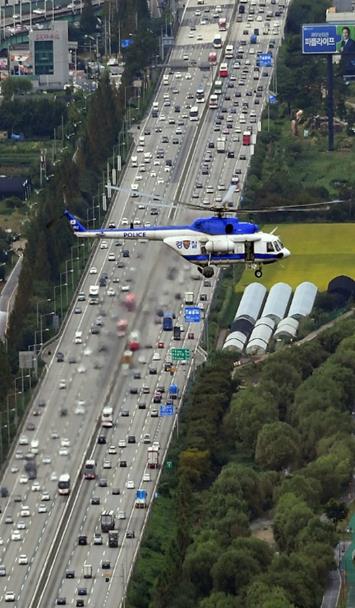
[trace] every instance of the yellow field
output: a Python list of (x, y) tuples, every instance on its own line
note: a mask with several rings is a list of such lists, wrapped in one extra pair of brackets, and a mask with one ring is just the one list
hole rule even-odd
[[(267, 266), (263, 266), (263, 276), (259, 281), (269, 288), (275, 283), (282, 281), (287, 283), (294, 288), (300, 283), (306, 280), (313, 282), (323, 292), (332, 278), (342, 274), (355, 278), (355, 224), (290, 224), (288, 225), (281, 225), (277, 232), (282, 242), (291, 252), (291, 256), (286, 260)], [(255, 279), (253, 271), (246, 270), (243, 275), (237, 287), (238, 292)], [(267, 232), (272, 230), (272, 226), (264, 226), (263, 230)]]

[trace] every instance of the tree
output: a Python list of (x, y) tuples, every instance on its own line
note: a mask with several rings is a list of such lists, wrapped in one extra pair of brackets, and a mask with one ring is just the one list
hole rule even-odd
[(335, 523), (336, 523), (346, 518), (348, 513), (348, 509), (346, 505), (343, 501), (339, 501), (332, 497), (328, 502), (325, 507), (325, 512), (328, 518)]
[(198, 608), (238, 608), (239, 604), (237, 603), (237, 599), (232, 595), (221, 592), (213, 592), (210, 596), (204, 599), (199, 603)]
[(200, 543), (198, 538), (189, 548), (186, 555), (183, 566), (184, 575), (188, 577), (195, 587), (197, 591), (198, 595), (208, 595), (212, 588), (212, 579), (210, 571), (215, 561), (220, 549), (216, 543), (211, 541)]
[(274, 422), (269, 424), (265, 424), (258, 434), (255, 452), (255, 460), (262, 468), (280, 470), (295, 464), (299, 457), (299, 437), (296, 431), (289, 425), (283, 422)]
[(298, 498), (293, 493), (288, 493), (281, 497), (277, 504), (274, 520), (274, 535), (281, 549), (289, 551), (293, 549), (295, 545), (298, 533), (302, 530), (313, 517), (313, 511), (307, 506), (305, 502)]
[(8, 78), (2, 82), (1, 89), (4, 100), (8, 101), (12, 99), (14, 95), (26, 94), (32, 91), (33, 86), (31, 81), (26, 77), (15, 76)]
[(281, 587), (271, 587), (266, 584), (256, 579), (249, 588), (247, 592), (246, 603), (245, 608), (295, 608), (293, 604), (289, 601), (285, 592)]
[(80, 29), (82, 33), (87, 35), (92, 34), (96, 32), (96, 26), (97, 22), (94, 10), (92, 4), (92, 0), (84, 0), (82, 11), (80, 18)]

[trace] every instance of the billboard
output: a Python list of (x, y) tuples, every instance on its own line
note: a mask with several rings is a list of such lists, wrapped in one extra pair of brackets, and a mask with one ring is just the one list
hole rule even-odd
[(305, 54), (335, 54), (341, 56), (340, 66), (343, 77), (355, 78), (355, 22), (339, 23), (311, 24), (302, 26), (302, 52)]

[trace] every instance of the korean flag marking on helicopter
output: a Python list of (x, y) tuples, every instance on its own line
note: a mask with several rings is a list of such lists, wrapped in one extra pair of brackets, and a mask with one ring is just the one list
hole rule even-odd
[(190, 240), (185, 240), (182, 242), (185, 249), (189, 249), (190, 247)]

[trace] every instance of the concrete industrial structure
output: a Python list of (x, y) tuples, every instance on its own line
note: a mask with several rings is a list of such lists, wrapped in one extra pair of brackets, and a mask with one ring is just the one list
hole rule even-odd
[(34, 84), (41, 88), (63, 89), (64, 85), (68, 83), (69, 79), (69, 62), (68, 25), (68, 21), (54, 21), (47, 29), (37, 30), (32, 30), (29, 34), (29, 48), (32, 59)]

